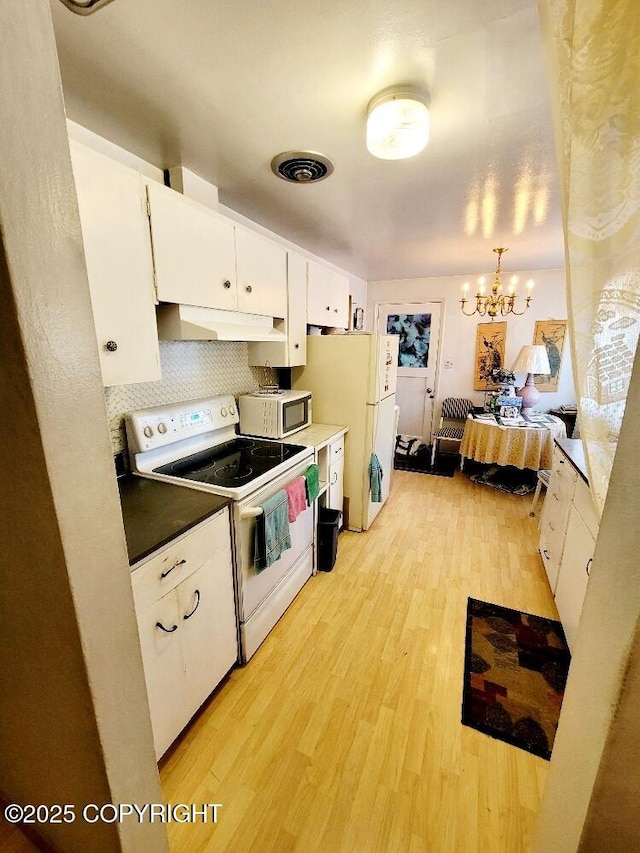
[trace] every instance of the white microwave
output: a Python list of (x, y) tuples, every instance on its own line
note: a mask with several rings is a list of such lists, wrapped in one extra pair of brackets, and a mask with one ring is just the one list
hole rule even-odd
[(257, 391), (252, 394), (239, 396), (238, 398), (240, 421), (240, 430), (242, 434), (281, 440), (312, 424), (312, 393), (307, 391), (278, 389), (270, 392)]

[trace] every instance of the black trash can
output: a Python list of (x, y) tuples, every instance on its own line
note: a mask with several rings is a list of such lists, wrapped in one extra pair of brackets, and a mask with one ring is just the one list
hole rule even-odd
[(323, 571), (331, 571), (334, 566), (337, 554), (338, 537), (341, 513), (337, 510), (330, 509), (323, 507), (319, 507), (319, 512), (317, 530), (317, 546), (318, 570)]

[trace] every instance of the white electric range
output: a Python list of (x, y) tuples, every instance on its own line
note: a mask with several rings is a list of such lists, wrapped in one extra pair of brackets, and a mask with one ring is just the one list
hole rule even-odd
[(313, 565), (313, 507), (308, 507), (290, 526), (292, 546), (274, 564), (258, 573), (254, 565), (255, 520), (264, 502), (306, 471), (313, 460), (312, 448), (237, 434), (239, 419), (235, 398), (229, 394), (219, 396), (131, 412), (125, 417), (131, 469), (134, 474), (228, 497), (232, 500), (232, 539), (241, 661), (245, 662), (253, 655), (312, 573)]

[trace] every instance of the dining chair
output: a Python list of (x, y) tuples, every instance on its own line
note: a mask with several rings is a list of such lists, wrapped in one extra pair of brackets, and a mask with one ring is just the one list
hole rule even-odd
[(433, 433), (432, 442), (431, 467), (435, 467), (435, 463), (440, 441), (444, 440), (460, 444), (463, 438), (465, 421), (474, 404), (470, 399), (448, 397), (443, 401), (439, 428)]

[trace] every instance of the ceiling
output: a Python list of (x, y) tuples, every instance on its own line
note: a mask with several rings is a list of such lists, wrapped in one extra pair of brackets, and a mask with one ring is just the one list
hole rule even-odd
[[(370, 280), (487, 273), (494, 267), (493, 246), (511, 247), (502, 264), (506, 272), (563, 267), (563, 243), (548, 88), (535, 0), (284, 0), (261, 3), (249, 0), (116, 0), (88, 17), (74, 14), (57, 0), (50, 0), (68, 117), (161, 168), (182, 164), (218, 187), (220, 202), (354, 275)], [(379, 91), (395, 83), (425, 87), (431, 96), (431, 140), (425, 151), (405, 161), (378, 161), (364, 147), (367, 102)], [(329, 156), (336, 168), (331, 177), (314, 184), (292, 184), (275, 177), (269, 168), (273, 156), (288, 150), (311, 150)]]

